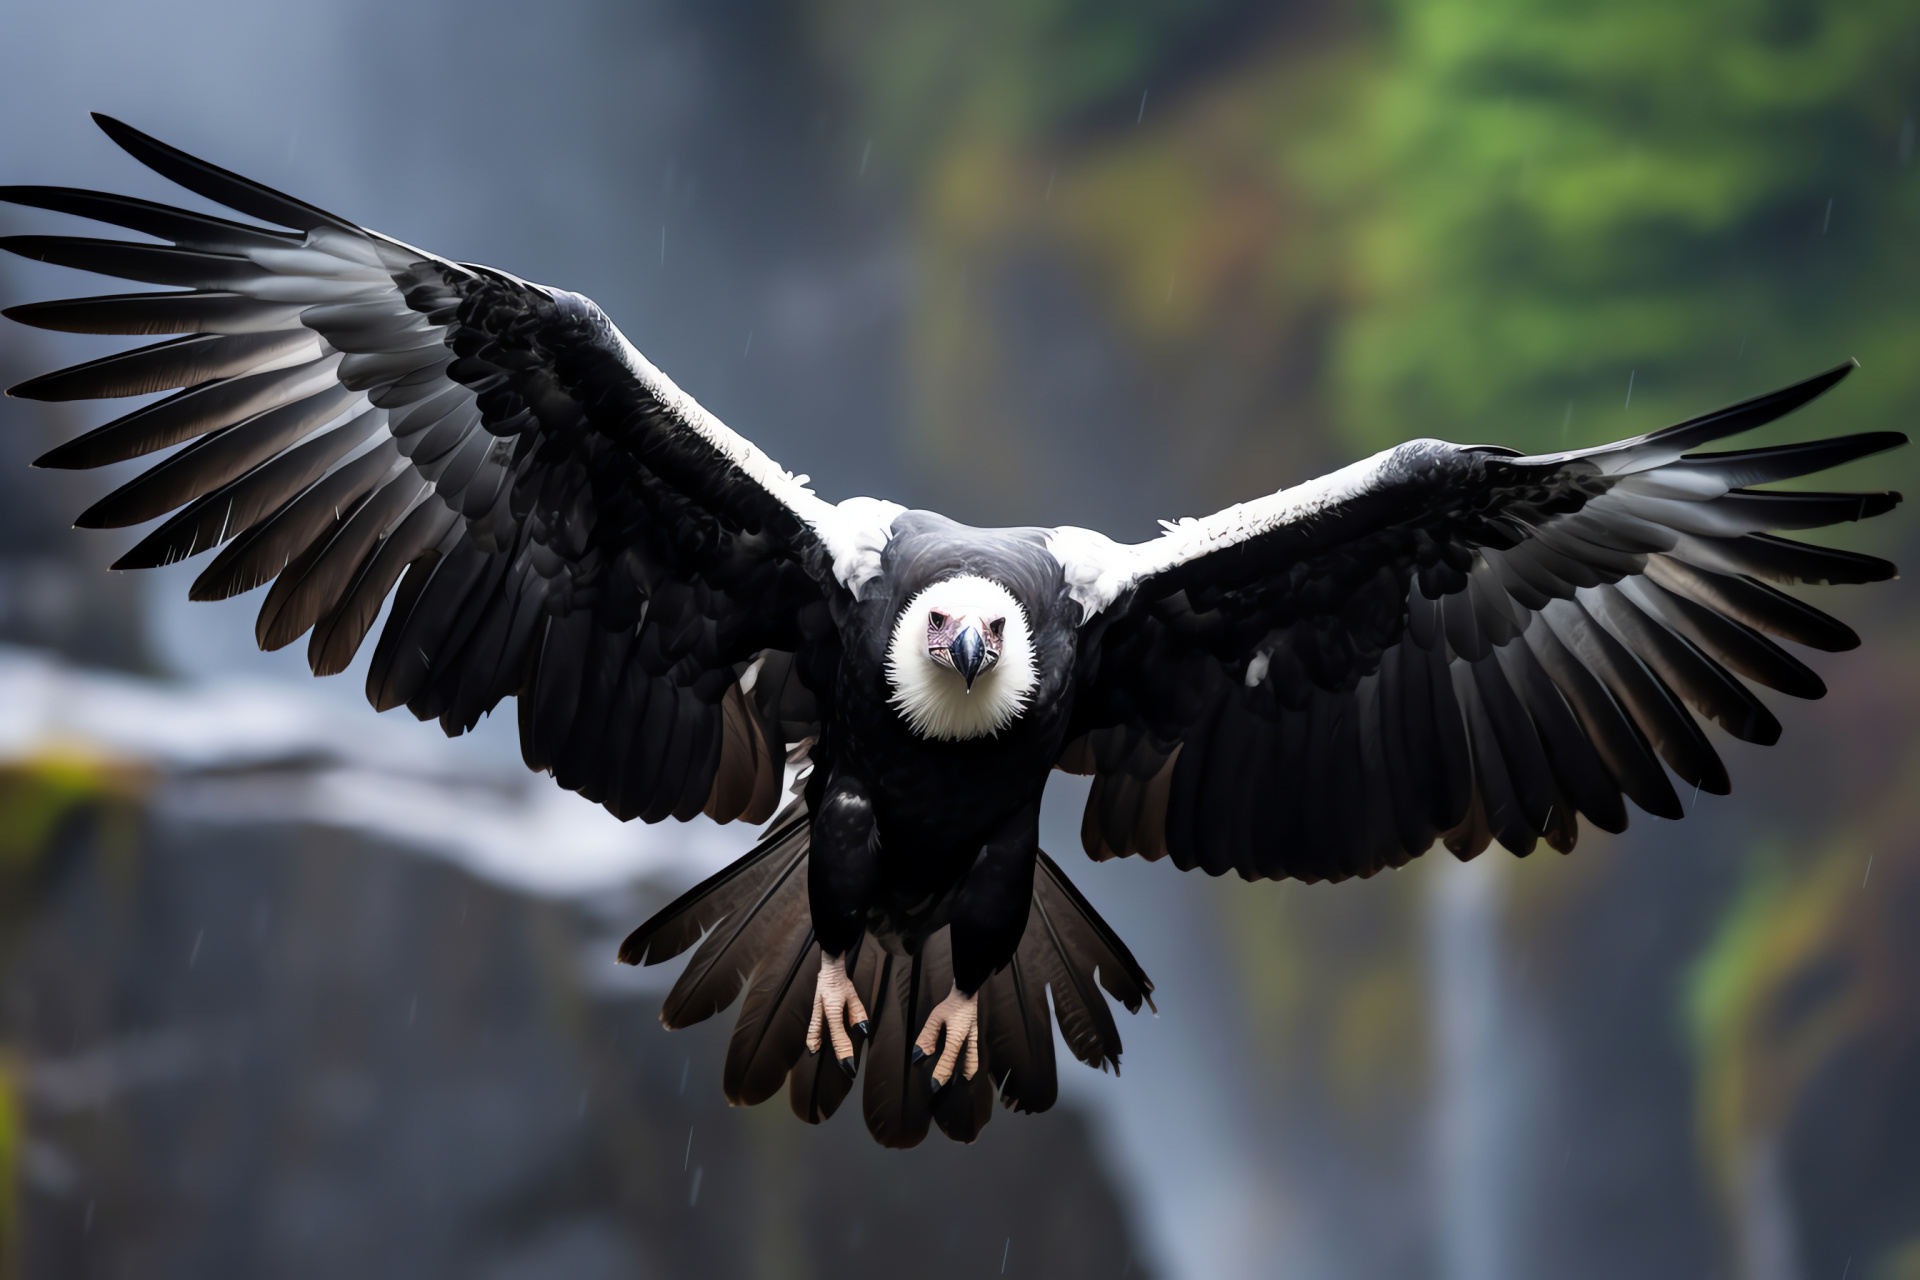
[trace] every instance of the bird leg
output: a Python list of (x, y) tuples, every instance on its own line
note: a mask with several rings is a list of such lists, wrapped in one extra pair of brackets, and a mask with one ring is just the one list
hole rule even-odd
[[(978, 1024), (978, 995), (964, 995), (956, 984), (948, 996), (934, 1008), (915, 1043), (912, 1058), (915, 1063), (940, 1051), (931, 1079), (936, 1092), (952, 1078), (964, 1047), (965, 1055), (963, 1078), (970, 1081), (979, 1069)], [(944, 1047), (941, 1035), (944, 1029)]]
[(806, 1043), (809, 1054), (817, 1053), (830, 1037), (838, 1066), (851, 1078), (856, 1070), (853, 1046), (848, 1030), (849, 1024), (864, 1036), (869, 1034), (868, 1015), (845, 968), (845, 956), (822, 955)]

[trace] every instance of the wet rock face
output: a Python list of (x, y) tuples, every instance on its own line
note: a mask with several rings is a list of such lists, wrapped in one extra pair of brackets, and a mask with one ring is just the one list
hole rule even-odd
[(935, 1141), (904, 1155), (875, 1148), (851, 1110), (816, 1130), (793, 1119), (779, 1101), (748, 1112), (727, 1108), (717, 1089), (726, 1023), (669, 1035), (655, 1021), (656, 999), (587, 980), (606, 929), (576, 908), (501, 891), (446, 865), (336, 833), (294, 827), (200, 827), (150, 821), (117, 825), (93, 810), (71, 818), (5, 917), (0, 1034), (11, 1056), (24, 1276), (672, 1277), (896, 1275), (907, 1258), (919, 1277), (1000, 1274), (1057, 1277), (1139, 1275), (1120, 1202), (1075, 1113), (1002, 1118), (970, 1149)]

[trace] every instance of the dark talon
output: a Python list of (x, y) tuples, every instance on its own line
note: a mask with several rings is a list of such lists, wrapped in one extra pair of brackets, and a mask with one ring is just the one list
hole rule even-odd
[(937, 1075), (930, 1078), (930, 1091), (937, 1094), (943, 1086)]
[(807, 1052), (809, 1057), (817, 1056), (819, 1050), (816, 1046), (808, 1049)]
[(854, 1057), (847, 1057), (838, 1060), (838, 1065), (850, 1079), (854, 1077), (857, 1069)]
[(855, 1024), (855, 1029), (864, 1037), (870, 1038), (871, 1034), (869, 1020), (862, 1020)]
[(910, 1056), (910, 1065), (916, 1065), (928, 1055), (917, 1044), (913, 1046)]

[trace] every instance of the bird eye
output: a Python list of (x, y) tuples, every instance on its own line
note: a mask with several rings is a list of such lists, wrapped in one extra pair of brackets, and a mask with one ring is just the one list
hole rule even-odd
[(948, 616), (944, 613), (936, 611), (932, 611), (929, 615), (929, 619), (930, 625), (936, 628), (944, 628), (949, 621)]
[(989, 629), (996, 639), (1003, 638), (1005, 626), (1005, 618), (996, 618), (989, 623)]

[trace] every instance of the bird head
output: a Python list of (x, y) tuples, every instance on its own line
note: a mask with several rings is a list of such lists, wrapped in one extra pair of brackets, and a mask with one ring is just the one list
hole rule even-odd
[(1033, 639), (1025, 611), (1005, 585), (979, 575), (960, 575), (940, 580), (917, 593), (897, 615), (888, 648), (887, 669), (893, 705), (920, 737), (954, 740), (997, 734), (1021, 714), (1038, 681)]
[(961, 676), (970, 694), (976, 677), (998, 664), (1004, 641), (1007, 617), (1002, 613), (989, 616), (967, 611), (930, 608), (926, 610), (926, 647), (929, 658), (937, 665), (953, 670)]

